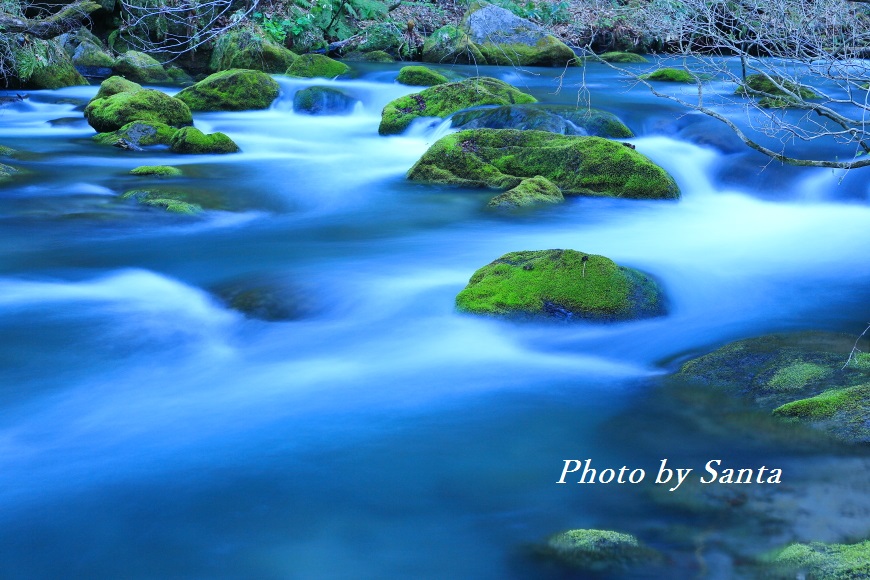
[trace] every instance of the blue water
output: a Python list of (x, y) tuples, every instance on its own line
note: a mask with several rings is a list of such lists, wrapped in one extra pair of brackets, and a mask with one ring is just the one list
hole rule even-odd
[[(399, 65), (365, 65), (355, 80), (279, 80), (283, 95), (268, 111), (195, 114), (198, 128), (230, 134), (243, 151), (231, 156), (175, 156), (165, 152), (130, 153), (95, 145), (80, 110), (96, 86), (42, 92), (0, 110), (0, 143), (28, 153), (14, 163), (27, 171), (0, 192), (0, 576), (12, 578), (562, 578), (571, 573), (535, 560), (533, 546), (563, 529), (593, 527), (633, 532), (668, 555), (668, 566), (651, 577), (740, 576), (740, 558), (796, 540), (842, 541), (870, 535), (867, 503), (864, 459), (842, 450), (763, 440), (750, 431), (711, 429), (721, 401), (701, 403), (711, 421), (694, 421), (677, 407), (661, 380), (680, 361), (731, 340), (776, 331), (810, 328), (858, 334), (867, 323), (869, 212), (866, 181), (859, 174), (776, 166), (733, 143), (726, 129), (623, 84), (605, 65), (589, 64), (585, 73), (592, 104), (619, 114), (639, 136), (630, 142), (674, 175), (684, 195), (679, 202), (583, 199), (510, 217), (485, 210), (492, 193), (408, 183), (404, 173), (450, 124), (422, 120), (400, 137), (376, 135), (382, 105), (415, 89), (393, 83)], [(668, 316), (614, 325), (512, 323), (460, 315), (452, 300), (476, 269), (509, 251), (565, 247), (602, 255), (653, 274), (669, 294)], [(689, 511), (657, 499), (650, 484), (631, 487), (556, 485), (564, 459), (589, 457), (603, 466), (640, 465), (653, 469), (664, 456), (699, 469), (710, 459), (789, 465), (790, 491), (752, 491), (782, 522), (773, 532)], [(293, 320), (264, 323), (227, 308), (211, 289), (246, 279), (268, 280), (298, 309)], [(222, 207), (197, 218), (173, 216), (117, 199), (124, 191), (155, 184), (214, 196)], [(363, 103), (348, 117), (313, 117), (292, 113), (292, 93), (314, 83), (348, 90)], [(552, 70), (483, 70), (528, 90), (545, 102), (575, 103), (581, 73), (572, 71), (557, 94)], [(159, 182), (127, 175), (130, 168), (155, 164), (182, 166), (185, 178)]]

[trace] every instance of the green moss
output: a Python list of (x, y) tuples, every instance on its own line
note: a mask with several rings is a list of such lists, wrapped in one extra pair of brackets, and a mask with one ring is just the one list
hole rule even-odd
[(265, 72), (250, 70), (226, 70), (211, 75), (177, 94), (176, 98), (184, 102), (193, 111), (213, 111), (236, 110), (267, 109), (279, 94), (279, 84)]
[(177, 129), (161, 123), (147, 123), (138, 121), (134, 121), (125, 125), (117, 131), (105, 133), (99, 133), (93, 137), (93, 140), (100, 144), (109, 145), (113, 145), (122, 139), (139, 146), (169, 145)]
[(286, 74), (292, 76), (310, 78), (334, 78), (349, 71), (351, 69), (345, 64), (320, 54), (306, 54), (301, 56), (286, 70)]
[(0, 163), (0, 183), (8, 180), (18, 173), (18, 169), (14, 167), (4, 164)]
[(194, 215), (202, 212), (203, 208), (198, 204), (189, 202), (187, 194), (180, 192), (162, 191), (152, 190), (131, 190), (120, 196), (124, 199), (132, 199), (145, 206), (160, 208), (172, 213), (176, 213), (190, 215)]
[(172, 138), (170, 144), (170, 150), (175, 153), (194, 154), (206, 154), (213, 153), (222, 154), (238, 152), (239, 148), (227, 135), (219, 132), (207, 135), (203, 134), (200, 130), (193, 127), (184, 127), (176, 132)]
[(493, 43), (485, 42), (475, 44), (488, 65), (523, 66), (572, 66), (577, 64), (577, 58), (573, 51), (566, 45), (551, 35), (548, 35), (538, 40), (534, 45), (519, 43)]
[(180, 168), (169, 166), (140, 166), (130, 171), (130, 174), (140, 176), (176, 177), (184, 175)]
[(276, 44), (269, 39), (259, 26), (252, 23), (244, 26), (240, 26), (219, 37), (211, 57), (210, 66), (211, 70), (216, 71), (235, 69), (259, 70), (267, 73), (276, 74), (283, 73), (297, 58), (296, 54), (282, 46)]
[(366, 52), (354, 51), (343, 56), (344, 61), (361, 62), (373, 62), (386, 63), (395, 62), (395, 58), (386, 52), (379, 50), (373, 50), (375, 51)]
[(367, 27), (361, 33), (364, 38), (357, 47), (359, 51), (365, 53), (389, 51), (398, 54), (404, 41), (404, 35), (402, 30), (395, 24), (388, 22), (380, 22)]
[(661, 291), (651, 279), (638, 271), (619, 266), (606, 257), (569, 250), (517, 251), (507, 254), (475, 272), (465, 289), (457, 295), (456, 304), (459, 310), (472, 313), (491, 315), (523, 315), (604, 320), (619, 320), (657, 315), (663, 312)]
[(193, 83), (193, 79), (189, 74), (179, 67), (173, 66), (169, 66), (171, 67), (166, 67), (166, 71), (173, 83), (179, 85), (187, 85)]
[(144, 89), (139, 91), (118, 93), (106, 98), (96, 99), (90, 102), (84, 112), (89, 124), (99, 132), (105, 132), (114, 131), (133, 121), (140, 121), (152, 124), (159, 123), (177, 127), (192, 124), (192, 114), (186, 104), (159, 91), (150, 89)]
[(821, 580), (850, 580), (870, 577), (870, 540), (855, 544), (827, 544), (816, 542), (808, 544), (793, 544), (766, 557), (764, 561), (776, 575), (767, 577), (778, 578), (803, 578)]
[(75, 51), (72, 57), (73, 65), (81, 67), (110, 68), (114, 65), (115, 60), (99, 46), (92, 42), (88, 41), (83, 41)]
[(544, 177), (537, 176), (522, 181), (518, 186), (495, 197), (489, 202), (487, 206), (502, 208), (521, 207), (545, 203), (560, 203), (564, 201), (563, 193), (557, 187)]
[(462, 128), (482, 128), (505, 129), (540, 130), (569, 135), (577, 134), (610, 138), (626, 138), (634, 136), (630, 129), (624, 125), (620, 119), (611, 113), (599, 110), (568, 106), (548, 105), (507, 105), (500, 107), (468, 110), (457, 113), (452, 119), (452, 126)]
[(486, 77), (476, 77), (459, 82), (444, 84), (432, 87), (421, 92), (396, 99), (387, 104), (382, 111), (382, 118), (379, 128), (380, 135), (401, 134), (414, 119), (421, 117), (445, 117), (460, 110), (480, 105), (501, 105), (531, 103), (537, 102), (535, 98), (499, 80)]
[(465, 32), (455, 25), (447, 25), (435, 31), (425, 40), (422, 55), (422, 61), (433, 63), (468, 64), (482, 65), (487, 63), (486, 59), (477, 46), (473, 43)]
[(661, 557), (658, 553), (642, 544), (632, 535), (613, 531), (589, 529), (576, 529), (557, 534), (548, 539), (546, 546), (541, 550), (541, 554), (548, 556), (565, 565), (591, 572), (614, 572), (618, 570), (643, 565), (655, 565), (661, 563)]
[(22, 88), (29, 89), (57, 89), (70, 86), (88, 85), (87, 81), (75, 68), (69, 56), (56, 40), (48, 41), (34, 38), (30, 38), (27, 43), (20, 45), (16, 43), (10, 48), (15, 73)]
[(620, 63), (646, 63), (650, 61), (643, 56), (635, 53), (623, 52), (616, 51), (614, 52), (608, 52), (598, 55), (597, 58), (605, 62)]
[(171, 213), (175, 213), (189, 215), (194, 215), (202, 212), (202, 208), (197, 205), (170, 199), (148, 199), (141, 202), (144, 205), (161, 208)]
[(171, 80), (161, 63), (149, 55), (135, 51), (127, 51), (118, 58), (114, 64), (114, 69), (116, 73), (121, 75), (129, 80), (140, 83), (164, 83)]
[[(761, 97), (758, 105), (769, 108), (785, 108), (796, 105), (802, 100), (816, 99), (820, 96), (808, 88), (800, 86), (781, 77), (775, 76), (766, 76), (760, 73), (747, 76), (744, 83), (735, 90), (736, 94)], [(788, 94), (790, 92), (799, 97), (799, 100)]]
[(838, 413), (851, 409), (859, 408), (866, 413), (869, 401), (867, 397), (870, 392), (870, 386), (864, 385), (840, 389), (832, 389), (810, 398), (798, 400), (778, 407), (772, 411), (775, 415), (808, 419), (827, 419)]
[(9, 157), (14, 155), (18, 152), (17, 151), (9, 147), (4, 146), (0, 145), (0, 157)]
[(408, 179), (465, 186), (509, 189), (515, 187), (525, 178), (543, 176), (560, 188), (563, 194), (656, 199), (679, 197), (679, 189), (667, 172), (636, 151), (619, 143), (596, 137), (565, 136), (547, 132), (487, 129), (475, 129), (450, 134), (437, 141), (409, 171)]
[(433, 86), (447, 83), (448, 79), (444, 76), (424, 66), (405, 66), (399, 72), (397, 79), (399, 83), (412, 86)]
[(831, 370), (822, 366), (813, 363), (799, 362), (777, 370), (768, 382), (769, 387), (777, 390), (802, 389), (809, 383), (830, 374)]
[(116, 94), (127, 92), (135, 92), (143, 89), (140, 85), (119, 76), (112, 76), (103, 81), (95, 97), (90, 101), (92, 102), (98, 99), (102, 99), (107, 98)]
[(647, 80), (670, 82), (693, 84), (697, 82), (697, 77), (685, 70), (672, 68), (662, 68), (653, 72), (639, 76), (640, 79)]

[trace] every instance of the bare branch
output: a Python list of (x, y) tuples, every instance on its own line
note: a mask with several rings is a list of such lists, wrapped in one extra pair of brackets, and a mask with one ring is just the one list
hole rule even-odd
[(31, 19), (7, 13), (0, 13), (0, 29), (5, 33), (25, 33), (40, 39), (50, 39), (81, 26), (82, 22), (88, 15), (102, 7), (98, 3), (88, 0), (78, 0), (56, 13), (44, 18)]

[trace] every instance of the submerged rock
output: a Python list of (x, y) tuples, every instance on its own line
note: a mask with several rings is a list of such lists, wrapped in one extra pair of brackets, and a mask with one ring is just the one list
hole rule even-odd
[(129, 143), (136, 147), (144, 147), (158, 145), (169, 145), (177, 129), (162, 123), (150, 123), (135, 121), (125, 125), (117, 131), (96, 134), (93, 138), (95, 142), (105, 145), (116, 145), (120, 140)]
[(468, 187), (515, 188), (525, 178), (541, 176), (552, 182), (566, 195), (577, 195), (653, 199), (672, 199), (680, 197), (679, 189), (670, 175), (643, 155), (623, 144), (596, 137), (563, 136), (548, 132), (488, 129), (474, 129), (447, 135), (435, 143), (408, 172), (408, 178), (417, 181), (459, 185)]
[(803, 423), (849, 442), (870, 442), (870, 355), (860, 353), (844, 367), (855, 340), (851, 336), (817, 332), (772, 335), (738, 341), (724, 346), (708, 354), (689, 361), (682, 366), (676, 377), (715, 386), (747, 397), (762, 409), (772, 410), (774, 415)]
[(0, 183), (8, 180), (20, 171), (16, 168), (5, 164), (0, 163)]
[(343, 115), (351, 113), (358, 100), (337, 89), (329, 87), (315, 86), (300, 90), (294, 95), (293, 108), (294, 112), (316, 115)]
[(221, 285), (213, 290), (215, 294), (227, 307), (240, 312), (249, 318), (272, 322), (292, 320), (303, 317), (306, 309), (304, 297), (300, 295), (299, 291), (284, 284), (264, 279), (255, 278), (229, 282)]
[(194, 154), (225, 154), (238, 152), (239, 148), (235, 142), (223, 133), (219, 132), (206, 135), (199, 130), (193, 127), (184, 127), (176, 132), (173, 136), (170, 142), (170, 150), (175, 153)]
[[(759, 73), (748, 75), (743, 83), (735, 90), (736, 94), (760, 97), (759, 105), (768, 108), (785, 108), (796, 105), (802, 100), (819, 99), (819, 95), (807, 87), (800, 86), (793, 82), (778, 76), (768, 76)], [(797, 96), (791, 96), (789, 92)]]
[(124, 199), (132, 199), (145, 206), (166, 210), (167, 212), (188, 215), (195, 215), (201, 213), (204, 209), (198, 204), (189, 202), (185, 193), (179, 192), (152, 190), (131, 190), (120, 196)]
[(414, 119), (421, 117), (446, 117), (460, 110), (476, 106), (489, 105), (506, 105), (520, 103), (536, 103), (535, 98), (499, 80), (487, 77), (476, 77), (458, 82), (438, 85), (418, 93), (398, 98), (387, 104), (382, 111), (382, 118), (379, 128), (380, 135), (401, 134)]
[(141, 52), (133, 51), (127, 51), (118, 58), (114, 64), (114, 70), (119, 74), (132, 81), (140, 83), (165, 83), (171, 80), (163, 65), (152, 57)]
[(170, 166), (139, 166), (130, 171), (130, 174), (140, 176), (172, 177), (182, 176), (183, 172), (179, 168)]
[(157, 90), (149, 89), (120, 92), (105, 98), (98, 98), (91, 101), (85, 109), (84, 114), (90, 125), (99, 132), (116, 131), (132, 121), (142, 121), (150, 124), (159, 123), (175, 127), (179, 127), (192, 124), (192, 115), (186, 104)]
[(616, 572), (643, 565), (656, 565), (661, 563), (663, 557), (654, 550), (645, 546), (633, 535), (606, 530), (586, 529), (576, 529), (563, 532), (550, 537), (545, 545), (538, 550), (540, 556), (549, 557), (566, 566), (594, 573)]
[(417, 65), (404, 66), (399, 72), (397, 79), (398, 83), (413, 86), (433, 86), (447, 83), (448, 79), (443, 75), (426, 67)]
[(351, 69), (345, 64), (320, 54), (305, 54), (296, 59), (292, 65), (286, 70), (286, 74), (292, 76), (310, 78), (334, 78), (349, 71)]
[(831, 580), (849, 580), (870, 577), (870, 540), (854, 544), (829, 544), (818, 542), (806, 544), (793, 544), (775, 552), (764, 559), (765, 577), (779, 579), (805, 578)]
[(279, 84), (267, 74), (261, 71), (232, 69), (215, 73), (178, 93), (175, 97), (183, 102), (193, 111), (228, 111), (262, 109), (267, 109), (279, 94)]
[(569, 250), (556, 249), (539, 251), (523, 251), (506, 254), (475, 272), (468, 284), (457, 296), (456, 304), (459, 311), (489, 315), (511, 315), (609, 321), (634, 319), (664, 314), (664, 296), (657, 283), (645, 274), (633, 269), (619, 266), (606, 257)]
[(564, 201), (564, 197), (560, 189), (544, 177), (537, 176), (522, 181), (518, 186), (499, 195), (490, 200), (488, 206), (492, 207), (503, 208), (521, 207), (535, 205), (542, 203), (560, 203)]
[(609, 138), (627, 138), (635, 136), (616, 115), (601, 110), (557, 105), (508, 105), (500, 107), (463, 111), (455, 115), (451, 121), (453, 127), (468, 129), (478, 128), (539, 130), (568, 135), (585, 135)]

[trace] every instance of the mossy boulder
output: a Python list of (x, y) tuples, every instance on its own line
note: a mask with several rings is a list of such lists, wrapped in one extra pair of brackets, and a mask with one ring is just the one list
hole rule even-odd
[(446, 117), (455, 112), (472, 107), (486, 105), (502, 105), (537, 102), (535, 98), (499, 80), (487, 77), (475, 77), (458, 82), (438, 85), (417, 93), (401, 97), (390, 102), (383, 109), (379, 131), (381, 135), (399, 134), (406, 129), (414, 119), (421, 117)]
[(240, 150), (236, 143), (226, 135), (224, 133), (218, 132), (206, 135), (199, 130), (193, 127), (184, 127), (176, 132), (170, 142), (170, 150), (175, 153), (194, 154), (221, 154), (234, 153)]
[(433, 86), (448, 83), (448, 79), (443, 75), (424, 66), (414, 65), (402, 67), (399, 72), (397, 79), (398, 83), (413, 86)]
[(10, 179), (20, 171), (15, 167), (0, 163), (0, 183), (4, 182)]
[(159, 145), (169, 145), (177, 129), (162, 123), (151, 123), (135, 121), (125, 125), (116, 131), (104, 133), (99, 133), (92, 138), (95, 142), (105, 145), (114, 145), (120, 141), (125, 141), (137, 147), (143, 147)]
[(130, 174), (138, 176), (172, 177), (178, 177), (183, 175), (182, 170), (176, 167), (168, 166), (139, 166), (130, 171)]
[(349, 71), (350, 67), (345, 64), (320, 54), (306, 54), (301, 56), (286, 70), (286, 74), (291, 76), (309, 78), (334, 78)]
[(699, 80), (696, 76), (685, 70), (673, 68), (662, 68), (647, 74), (640, 75), (639, 79), (647, 80), (668, 82), (694, 84)]
[(162, 209), (168, 212), (186, 215), (195, 215), (202, 212), (203, 208), (198, 204), (189, 202), (186, 193), (180, 192), (149, 190), (133, 190), (125, 193), (121, 196), (124, 199), (132, 199), (145, 206)]
[(739, 85), (736, 90), (736, 94), (760, 97), (758, 105), (768, 108), (785, 108), (794, 106), (802, 101), (820, 98), (818, 94), (810, 89), (778, 76), (770, 76), (758, 73), (747, 76), (744, 83)]
[(623, 144), (596, 137), (565, 136), (547, 132), (488, 129), (463, 130), (446, 136), (435, 143), (408, 172), (408, 178), (417, 181), (458, 185), (467, 187), (514, 188), (525, 178), (541, 176), (552, 182), (566, 195), (655, 199), (671, 199), (680, 197), (679, 189), (670, 175), (643, 155)]
[(165, 68), (173, 84), (184, 86), (186, 86), (194, 83), (193, 78), (185, 71), (179, 67), (175, 66), (170, 66)]
[(618, 265), (606, 257), (569, 250), (553, 250), (512, 252), (504, 255), (475, 272), (466, 287), (457, 295), (456, 306), (461, 311), (477, 314), (528, 317), (553, 317), (561, 319), (582, 319), (604, 321), (627, 320), (664, 314), (664, 301), (662, 292), (657, 283), (648, 276), (636, 270)]
[(72, 56), (72, 61), (74, 65), (78, 70), (88, 72), (97, 72), (103, 70), (111, 70), (115, 61), (102, 47), (90, 41), (84, 41), (79, 44)]
[(142, 86), (136, 83), (119, 76), (112, 76), (102, 82), (96, 95), (92, 98), (90, 102), (100, 99), (104, 99), (120, 93), (129, 92), (134, 92), (142, 90)]
[(662, 563), (662, 557), (654, 550), (644, 545), (634, 535), (607, 530), (585, 529), (576, 529), (563, 532), (550, 537), (545, 545), (538, 550), (539, 556), (550, 558), (568, 567), (593, 573), (615, 573), (639, 566), (657, 565)]
[(154, 83), (168, 83), (171, 79), (161, 63), (152, 57), (141, 52), (133, 51), (127, 51), (118, 58), (114, 64), (114, 69), (116, 73), (123, 76), (129, 80), (139, 83), (151, 84)]
[(70, 57), (55, 39), (50, 41), (38, 39), (31, 39), (23, 45), (16, 42), (11, 43), (10, 51), (12, 56), (11, 60), (16, 66), (11, 67), (5, 81), (10, 88), (39, 89), (57, 89), (70, 86), (87, 85), (87, 81), (75, 68)]
[(345, 61), (360, 62), (365, 62), (386, 63), (395, 62), (396, 59), (387, 52), (380, 50), (376, 50), (368, 52), (354, 51), (342, 56)]
[(805, 578), (809, 580), (852, 580), (860, 578), (870, 578), (870, 540), (854, 544), (829, 544), (817, 542), (806, 544), (793, 544), (763, 558), (766, 578), (779, 579)]
[(243, 26), (237, 27), (219, 37), (212, 54), (209, 66), (214, 71), (237, 69), (257, 70), (272, 74), (284, 73), (287, 69), (296, 60), (297, 55), (286, 48), (271, 41), (266, 33), (258, 26), (254, 24), (250, 24)]
[(356, 46), (356, 50), (362, 53), (382, 52), (387, 53), (399, 54), (405, 41), (404, 35), (404, 31), (395, 24), (390, 22), (378, 22), (367, 27), (360, 33), (363, 37), (362, 41)]
[(94, 99), (86, 107), (84, 113), (89, 124), (99, 132), (116, 131), (132, 121), (140, 121), (151, 124), (159, 123), (176, 127), (192, 124), (192, 116), (189, 108), (185, 103), (153, 88), (141, 90), (120, 92), (105, 98)]
[(596, 58), (606, 62), (626, 64), (639, 63), (646, 63), (650, 61), (642, 55), (634, 53), (617, 51), (607, 52), (596, 56)]
[(806, 332), (793, 334), (771, 335), (734, 342), (683, 364), (676, 377), (712, 386), (746, 397), (760, 408), (772, 411), (775, 416), (803, 423), (848, 442), (870, 442), (870, 355), (860, 354), (844, 367), (855, 340), (852, 336), (817, 332)]
[(531, 178), (525, 179), (517, 186), (491, 199), (487, 206), (501, 208), (511, 208), (529, 206), (544, 203), (560, 203), (564, 201), (564, 196), (558, 187), (544, 177), (538, 176)]
[(454, 115), (450, 123), (454, 127), (468, 129), (479, 128), (539, 130), (568, 135), (585, 135), (609, 138), (629, 138), (635, 135), (616, 115), (601, 110), (557, 105), (507, 105), (500, 107), (463, 111)]
[(486, 64), (486, 59), (465, 31), (454, 25), (446, 25), (432, 33), (424, 42), (422, 57), (423, 62), (435, 63), (466, 64), (481, 65)]
[(280, 91), (278, 83), (266, 73), (260, 71), (232, 69), (215, 73), (178, 93), (175, 97), (183, 102), (193, 111), (232, 111), (268, 108), (277, 97)]
[(564, 66), (575, 63), (576, 57), (572, 50), (537, 24), (517, 16), (504, 8), (481, 1), (475, 1), (469, 7), (462, 20), (461, 29), (467, 32), (469, 41), (474, 43), (489, 65), (544, 66)]
[(303, 113), (313, 115), (343, 115), (350, 114), (355, 106), (359, 101), (340, 90), (329, 87), (314, 86), (297, 91), (294, 96), (293, 103), (293, 110), (298, 113)]

